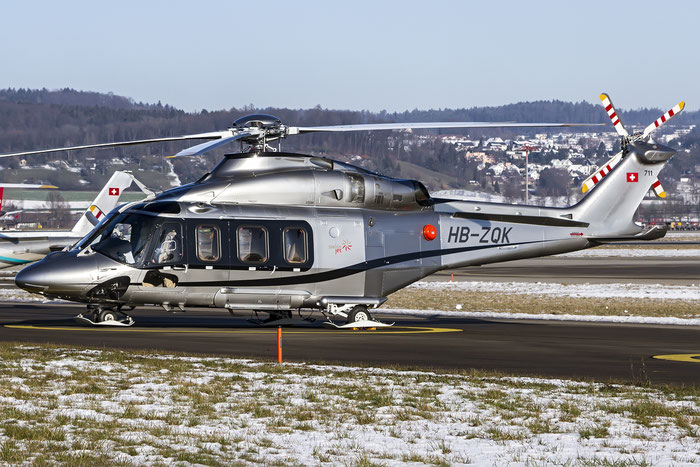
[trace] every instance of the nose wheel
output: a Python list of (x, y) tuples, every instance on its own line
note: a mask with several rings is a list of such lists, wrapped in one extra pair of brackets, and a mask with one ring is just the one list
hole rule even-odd
[(110, 307), (99, 305), (89, 304), (86, 312), (78, 315), (73, 319), (79, 324), (89, 326), (130, 326), (134, 324), (133, 318), (121, 311), (123, 307), (122, 306)]

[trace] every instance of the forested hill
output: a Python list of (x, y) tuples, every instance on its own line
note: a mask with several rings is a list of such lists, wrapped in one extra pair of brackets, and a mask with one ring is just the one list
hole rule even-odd
[[(171, 136), (225, 129), (237, 118), (250, 113), (269, 113), (282, 119), (286, 124), (303, 126), (365, 123), (428, 121), (494, 121), (607, 123), (600, 131), (614, 131), (600, 103), (551, 101), (524, 102), (495, 107), (479, 107), (456, 109), (415, 110), (397, 113), (321, 109), (246, 108), (188, 113), (168, 105), (137, 103), (127, 97), (68, 89), (56, 90), (0, 89), (0, 153), (15, 152), (35, 149)], [(402, 152), (394, 153), (388, 142), (389, 132), (359, 132), (340, 134), (312, 134), (291, 138), (283, 143), (283, 149), (336, 156), (351, 155), (369, 155), (370, 168), (399, 176), (412, 176), (404, 162), (412, 164), (411, 170), (427, 167), (444, 174), (471, 179), (472, 174), (451, 148), (434, 142), (416, 147), (409, 154)], [(171, 170), (161, 155), (174, 153), (185, 147), (186, 143), (170, 143), (96, 151), (31, 157), (29, 164), (34, 165), (61, 159), (85, 170), (72, 178), (64, 172), (33, 176), (36, 180), (50, 181), (67, 188), (96, 188), (114, 168), (108, 160), (116, 156), (140, 167), (149, 156), (148, 164), (160, 171)], [(233, 145), (198, 162), (174, 160), (175, 170), (183, 182), (192, 180), (211, 166), (224, 151), (237, 151)], [(648, 125), (668, 109), (642, 109), (627, 111), (621, 108), (620, 113), (626, 125)], [(461, 130), (474, 138), (497, 135), (510, 139), (517, 134), (533, 134), (544, 130), (500, 129), (496, 130)], [(692, 124), (700, 121), (700, 111), (682, 113), (673, 121), (677, 124)], [(4, 168), (16, 169), (18, 162), (8, 158), (0, 161)], [(97, 170), (88, 170), (85, 160), (89, 157), (97, 159)], [(685, 140), (700, 143), (700, 134), (697, 128)], [(0, 181), (19, 175), (7, 170), (0, 174)], [(451, 135), (460, 130), (450, 130)]]
[[(419, 110), (392, 115), (401, 121), (438, 120), (492, 121), (545, 122), (598, 123), (610, 123), (605, 112), (600, 104), (593, 104), (586, 102), (574, 103), (554, 100), (552, 101), (543, 101), (523, 102), (494, 107), (475, 107), (467, 109)], [(625, 125), (648, 125), (669, 109), (654, 109), (645, 108), (633, 110), (617, 108)], [(697, 124), (700, 120), (700, 111), (691, 112), (685, 111), (674, 120), (674, 124)], [(669, 108), (676, 104), (670, 103)]]
[(164, 108), (161, 104), (152, 104), (136, 103), (133, 99), (115, 95), (111, 93), (106, 94), (102, 93), (85, 91), (79, 91), (68, 88), (58, 90), (36, 89), (4, 89), (0, 90), (0, 100), (18, 103), (37, 104), (48, 104), (93, 107), (104, 107), (114, 109), (135, 109)]
[[(320, 124), (423, 121), (497, 121), (609, 123), (600, 105), (583, 102), (574, 103), (555, 100), (547, 101), (522, 102), (500, 106), (447, 109), (416, 110), (401, 112), (379, 112), (332, 110), (318, 108), (293, 110), (276, 108), (259, 109), (247, 108), (239, 109), (233, 108), (228, 111), (206, 111), (189, 115), (168, 105), (137, 103), (131, 98), (109, 94), (75, 90), (66, 88), (61, 90), (0, 89), (0, 104), (12, 103), (21, 105), (22, 114), (42, 113), (46, 110), (30, 105), (51, 106), (55, 109), (47, 119), (53, 120), (53, 116), (62, 111), (67, 113), (72, 123), (92, 124), (101, 122), (112, 123), (120, 121), (150, 120), (154, 118), (178, 121), (173, 123), (183, 125), (182, 119), (212, 121), (212, 115), (230, 119), (237, 116), (263, 110), (285, 117), (288, 124)], [(630, 110), (618, 108), (627, 125), (647, 125), (668, 109), (643, 109)], [(686, 111), (675, 119), (678, 124), (697, 123), (700, 119), (700, 111), (690, 112)], [(16, 120), (16, 116), (3, 113), (0, 117), (1, 129), (21, 127), (21, 121)], [(82, 109), (68, 109), (71, 107), (82, 107)], [(17, 108), (9, 107), (11, 112)]]

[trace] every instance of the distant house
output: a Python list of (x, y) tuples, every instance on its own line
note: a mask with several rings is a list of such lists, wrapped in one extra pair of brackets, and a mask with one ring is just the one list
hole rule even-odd
[(553, 159), (551, 162), (552, 167), (555, 168), (566, 169), (568, 170), (572, 165), (573, 164), (571, 160), (567, 159)]
[(488, 154), (484, 152), (478, 151), (473, 151), (471, 152), (466, 152), (464, 156), (466, 160), (471, 161), (475, 160), (480, 162), (482, 164), (492, 164), (495, 162), (495, 158), (492, 154)]
[(483, 145), (486, 148), (496, 151), (505, 151), (508, 146), (508, 142), (504, 141), (501, 137), (496, 137), (494, 138), (490, 138), (485, 141)]
[(493, 165), (488, 168), (490, 170), (494, 173), (495, 176), (501, 176), (505, 172), (520, 174), (520, 169), (516, 166), (508, 162), (500, 162)]

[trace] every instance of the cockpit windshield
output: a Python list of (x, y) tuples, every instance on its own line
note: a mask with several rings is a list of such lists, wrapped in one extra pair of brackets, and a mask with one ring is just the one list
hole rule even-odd
[(121, 214), (95, 231), (80, 248), (89, 247), (96, 251), (124, 264), (133, 265), (141, 263), (153, 231), (154, 217), (140, 214)]

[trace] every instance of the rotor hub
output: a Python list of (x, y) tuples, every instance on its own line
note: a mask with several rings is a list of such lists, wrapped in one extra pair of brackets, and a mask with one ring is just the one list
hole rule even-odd
[(254, 114), (244, 116), (234, 121), (232, 129), (237, 132), (244, 132), (249, 134), (239, 139), (241, 142), (250, 145), (249, 152), (264, 151), (268, 142), (283, 138), (287, 135), (287, 128), (280, 119), (274, 116), (265, 114)]
[(275, 116), (264, 114), (252, 114), (241, 117), (234, 121), (233, 126), (240, 129), (247, 128), (272, 128), (281, 126), (282, 124), (281, 120)]

